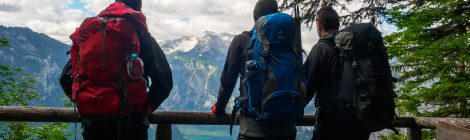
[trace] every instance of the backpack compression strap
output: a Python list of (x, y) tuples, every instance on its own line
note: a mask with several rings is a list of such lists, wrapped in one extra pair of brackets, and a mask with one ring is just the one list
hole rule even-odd
[[(257, 31), (258, 34), (257, 34), (260, 41), (263, 46), (263, 50), (261, 53), (261, 60), (265, 61), (264, 62), (264, 72), (268, 79), (264, 84), (263, 88), (262, 93), (263, 98), (267, 97), (273, 88), (274, 90), (276, 86), (277, 88), (277, 84), (275, 80), (276, 78), (269, 68), (269, 63), (268, 58), (270, 58), (276, 61), (276, 58), (271, 54), (270, 53), (270, 48), (271, 46), (262, 29), (263, 29), (263, 27), (266, 23), (267, 21), (265, 17), (263, 17), (259, 19), (256, 25)], [(263, 112), (262, 109), (261, 107), (261, 112)]]

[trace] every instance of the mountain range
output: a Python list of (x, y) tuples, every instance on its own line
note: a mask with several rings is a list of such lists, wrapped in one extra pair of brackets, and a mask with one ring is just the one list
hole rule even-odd
[(0, 26), (0, 37), (6, 37), (12, 46), (5, 48), (0, 48), (0, 65), (7, 65), (22, 68), (27, 74), (32, 74), (37, 82), (36, 89), (41, 95), (40, 100), (31, 102), (32, 105), (49, 106), (62, 106), (68, 101), (60, 101), (65, 98), (65, 97), (59, 83), (59, 77), (63, 67), (67, 61), (68, 56), (65, 54), (69, 50), (69, 46), (46, 35), (41, 33), (37, 33), (28, 28), (18, 27), (10, 27)]
[[(226, 33), (218, 33), (207, 31), (201, 36), (185, 36), (171, 40), (159, 41), (160, 46), (164, 51), (173, 70), (174, 87), (169, 97), (158, 110), (197, 111), (207, 112), (216, 101), (219, 84), (220, 74), (222, 70), (229, 44), (235, 35)], [(21, 27), (10, 27), (0, 26), (0, 37), (6, 37), (10, 42), (12, 46), (7, 48), (0, 48), (0, 65), (8, 65), (23, 68), (27, 72), (34, 75), (38, 82), (37, 89), (41, 96), (41, 100), (32, 102), (31, 105), (61, 107), (68, 101), (64, 95), (59, 83), (59, 76), (63, 67), (68, 59), (66, 52), (70, 49), (69, 45), (65, 44), (50, 37), (44, 34), (35, 32), (30, 29)], [(173, 139), (178, 140), (200, 140), (223, 139), (229, 139), (236, 138), (228, 134), (229, 126), (205, 126), (183, 125), (177, 125), (173, 127)], [(298, 127), (298, 139), (309, 139), (311, 136), (311, 128)], [(149, 131), (150, 139), (154, 139), (155, 125), (153, 125)], [(305, 113), (313, 113), (314, 107), (308, 107)], [(239, 96), (238, 90), (234, 90), (233, 97)], [(227, 110), (229, 111), (234, 101), (230, 101)]]

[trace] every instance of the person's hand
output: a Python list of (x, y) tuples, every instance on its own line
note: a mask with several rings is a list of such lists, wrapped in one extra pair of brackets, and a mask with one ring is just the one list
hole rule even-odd
[(217, 103), (216, 103), (212, 106), (211, 111), (212, 113), (216, 114), (216, 109)]
[(219, 116), (224, 116), (225, 114), (225, 109), (217, 108), (218, 104), (216, 103), (212, 106), (211, 111), (211, 112), (215, 114), (215, 115), (221, 117)]

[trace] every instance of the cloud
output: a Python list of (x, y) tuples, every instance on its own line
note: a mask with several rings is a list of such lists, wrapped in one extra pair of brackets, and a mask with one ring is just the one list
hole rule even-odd
[(159, 38), (166, 39), (179, 37), (182, 35), (200, 35), (207, 31), (224, 32), (236, 34), (246, 30), (250, 30), (253, 23), (252, 12), (253, 6), (256, 1), (250, 0), (190, 0), (192, 1), (184, 0), (160, 0), (156, 1), (147, 1), (143, 8), (143, 12), (147, 15), (150, 30)]
[[(194, 35), (198, 36), (202, 34), (206, 31), (224, 32), (234, 34), (238, 34), (247, 30), (251, 30), (254, 23), (253, 16), (253, 11), (256, 0), (190, 0), (192, 1), (184, 0), (155, 0), (153, 1), (147, 1), (143, 7), (143, 12), (147, 15), (149, 27), (150, 30), (158, 39), (163, 40), (175, 38), (184, 35)], [(303, 40), (305, 48), (309, 50), (316, 40), (318, 38), (316, 34), (304, 27), (303, 30)]]
[(21, 10), (21, 8), (17, 6), (3, 3), (0, 3), (0, 11), (7, 12), (16, 12)]
[[(254, 23), (252, 15), (253, 10), (256, 0), (144, 0), (143, 11), (147, 17), (148, 27), (152, 34), (159, 40), (165, 40), (177, 38), (186, 35), (193, 35), (200, 36), (206, 31), (223, 32), (237, 34), (251, 29)], [(37, 0), (33, 1), (29, 0), (1, 0), (0, 5), (0, 25), (28, 27), (37, 32), (44, 33), (63, 42), (71, 43), (68, 37), (80, 24), (86, 17), (94, 16), (109, 5), (115, 0)], [(313, 31), (308, 31), (305, 26), (303, 32), (304, 46), (311, 47), (318, 37)]]
[(83, 11), (76, 9), (69, 8), (68, 5), (74, 1), (72, 0), (37, 0), (33, 1), (29, 0), (2, 0), (1, 5), (9, 5), (17, 8), (22, 10), (10, 10), (9, 12), (5, 12), (0, 10), (0, 25), (13, 26), (28, 27), (37, 32), (44, 33), (52, 37), (62, 41), (67, 41), (68, 35), (73, 32), (85, 17), (85, 15)]

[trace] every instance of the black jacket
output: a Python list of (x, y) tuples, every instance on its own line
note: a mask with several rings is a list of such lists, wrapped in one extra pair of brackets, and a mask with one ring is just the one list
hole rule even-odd
[[(139, 38), (141, 49), (139, 56), (144, 63), (144, 77), (147, 81), (151, 80), (151, 84), (149, 86), (149, 95), (152, 102), (157, 109), (169, 95), (171, 90), (173, 86), (172, 72), (169, 64), (164, 53), (154, 38), (150, 35), (140, 35)], [(71, 77), (72, 71), (70, 59), (63, 69), (60, 79), (61, 85), (64, 91), (67, 96), (71, 97), (72, 91), (71, 87), (73, 82)]]
[[(217, 100), (217, 104), (216, 108), (218, 113), (225, 113), (225, 108), (231, 96), (237, 81), (240, 76), (240, 86), (245, 72), (244, 51), (249, 45), (252, 34), (253, 33), (245, 30), (242, 34), (235, 36), (230, 45), (227, 54), (223, 70), (221, 75), (219, 92)], [(242, 90), (242, 86), (241, 85), (239, 91), (243, 96)]]
[(310, 102), (316, 93), (315, 100), (315, 106), (327, 105), (336, 104), (336, 94), (339, 88), (339, 80), (341, 71), (338, 52), (334, 47), (335, 46), (334, 39), (334, 34), (331, 34), (324, 37), (320, 38), (316, 45), (313, 46), (310, 52), (304, 65), (304, 69), (306, 77), (308, 81), (307, 90), (306, 103)]

